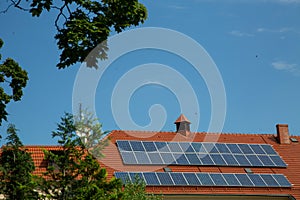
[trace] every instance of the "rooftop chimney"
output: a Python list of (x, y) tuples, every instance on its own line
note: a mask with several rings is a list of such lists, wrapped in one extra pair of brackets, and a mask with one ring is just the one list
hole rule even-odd
[(277, 139), (280, 144), (290, 144), (290, 140), (289, 135), (288, 125), (286, 124), (278, 124), (276, 125), (277, 131)]
[(187, 136), (190, 134), (190, 125), (191, 123), (182, 113), (174, 123), (175, 125), (176, 123), (176, 131), (177, 133), (181, 133), (182, 135)]

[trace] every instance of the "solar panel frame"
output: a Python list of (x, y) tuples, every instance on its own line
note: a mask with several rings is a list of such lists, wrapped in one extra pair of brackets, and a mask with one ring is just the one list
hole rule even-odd
[(211, 178), (208, 173), (198, 173), (196, 174), (198, 178), (201, 183), (202, 186), (214, 186), (215, 184)]
[(169, 150), (168, 146), (166, 142), (154, 142), (155, 145), (157, 149), (157, 151), (162, 152), (170, 152), (170, 148)]
[(238, 144), (238, 145), (241, 150), (243, 154), (254, 154), (254, 153), (248, 144)]
[(157, 165), (164, 164), (164, 162), (161, 157), (160, 154), (161, 153), (155, 152), (150, 152), (149, 151), (148, 156), (150, 160), (151, 164)]
[(226, 181), (227, 182), (229, 186), (241, 186), (241, 184), (238, 180), (234, 174), (224, 173), (223, 176)]
[(172, 153), (160, 153), (161, 157), (163, 161), (163, 164), (168, 164), (166, 165), (171, 164), (177, 163), (175, 161), (175, 158), (174, 158)]
[(245, 155), (248, 160), (252, 166), (261, 167), (259, 166), (264, 166), (264, 165), (256, 155)]
[(239, 164), (239, 166), (251, 166), (250, 162), (248, 160), (245, 155), (241, 154), (235, 154), (237, 155), (233, 155)]
[(275, 165), (268, 155), (258, 155), (258, 157), (263, 164), (265, 166), (271, 167), (269, 166), (275, 166)]
[(276, 155), (270, 155), (269, 157), (276, 166), (282, 167), (286, 167), (287, 165), (280, 156)]
[(186, 156), (188, 160), (191, 165), (202, 165), (202, 163), (197, 155), (198, 154), (193, 153), (189, 153), (184, 155)]
[(168, 146), (170, 150), (170, 152), (175, 153), (182, 153), (183, 152), (180, 146), (177, 142), (170, 142), (169, 141)]
[(185, 154), (173, 153), (173, 157), (175, 158), (175, 162), (179, 165), (190, 165), (190, 163), (186, 157), (185, 158)]
[(212, 154), (210, 155), (213, 161), (216, 165), (222, 166), (223, 164), (223, 166), (227, 165), (225, 161), (221, 155), (219, 154)]
[(130, 141), (130, 144), (133, 151), (141, 151), (145, 152), (145, 150), (143, 145), (141, 141)]
[(202, 143), (207, 152), (212, 153), (220, 153), (217, 149), (215, 145), (215, 143)]
[(277, 153), (273, 148), (271, 145), (263, 144), (259, 145), (261, 146), (266, 153), (266, 154), (271, 155), (277, 155)]
[(268, 186), (269, 187), (278, 187), (279, 185), (279, 184), (271, 174), (262, 174), (260, 175), (261, 177)]
[(212, 173), (210, 174), (209, 174), (215, 185), (216, 186), (228, 186), (228, 184), (222, 175), (223, 174), (217, 173)]
[(121, 157), (122, 159), (124, 164), (136, 164), (138, 163), (136, 158), (134, 152), (132, 152), (122, 151), (121, 153), (120, 151)]
[(216, 147), (220, 153), (230, 153), (230, 151), (224, 143), (216, 143)]
[(255, 154), (266, 154), (266, 152), (260, 147), (262, 146), (257, 144), (253, 144), (249, 146), (251, 147), (251, 148)]
[(292, 187), (291, 183), (290, 183), (286, 177), (280, 174), (272, 174), (273, 177), (281, 187)]
[(242, 152), (238, 145), (237, 144), (229, 143), (227, 144), (226, 145), (232, 154), (242, 154)]
[(267, 185), (264, 181), (259, 174), (248, 174), (248, 176), (253, 183), (256, 187), (266, 187)]
[(146, 152), (135, 151), (134, 153), (137, 160), (137, 164), (151, 164), (150, 160)]
[(193, 147), (196, 153), (207, 153), (206, 149), (203, 147), (202, 143), (194, 142), (195, 143), (191, 143), (191, 144)]
[(174, 185), (174, 183), (171, 177), (169, 172), (157, 172), (156, 174), (161, 184), (161, 185), (172, 186)]
[(179, 145), (181, 148), (183, 152), (188, 153), (195, 153), (195, 151), (191, 144), (192, 143), (184, 142), (180, 142)]
[(235, 158), (232, 154), (222, 154), (223, 159), (224, 159), (228, 166), (238, 166), (239, 164)]
[(236, 177), (241, 184), (241, 186), (251, 187), (254, 186), (252, 182), (248, 176), (246, 175), (248, 174), (235, 174)]
[(199, 154), (198, 156), (200, 160), (203, 165), (215, 165), (215, 164), (210, 155), (208, 154)]

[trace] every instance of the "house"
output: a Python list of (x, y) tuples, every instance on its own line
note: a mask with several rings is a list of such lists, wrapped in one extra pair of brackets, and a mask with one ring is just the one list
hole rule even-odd
[[(103, 151), (105, 157), (99, 160), (101, 166), (107, 169), (108, 178), (116, 177), (121, 178), (124, 182), (131, 181), (138, 177), (146, 183), (146, 190), (151, 193), (164, 195), (164, 199), (270, 199), (300, 199), (300, 148), (299, 144), (300, 136), (290, 136), (287, 124), (276, 124), (277, 134), (255, 134), (190, 132), (190, 121), (183, 115), (179, 117), (175, 122), (176, 132), (131, 131), (117, 130), (108, 133), (109, 144)], [(35, 174), (40, 175), (45, 171), (48, 164), (44, 159), (43, 149), (54, 151), (59, 150), (59, 147), (51, 146), (26, 146), (32, 155), (36, 168)]]

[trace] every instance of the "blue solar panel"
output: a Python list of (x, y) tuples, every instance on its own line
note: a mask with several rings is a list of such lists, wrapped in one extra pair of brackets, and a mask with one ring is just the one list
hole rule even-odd
[(266, 153), (268, 154), (272, 154), (277, 155), (277, 154), (273, 148), (271, 147), (273, 146), (267, 145), (261, 145), (261, 146)]
[(183, 151), (183, 152), (194, 153), (195, 151), (191, 145), (190, 143), (182, 142), (179, 143), (179, 144), (181, 148)]
[(128, 141), (117, 141), (118, 148), (122, 151), (132, 151), (131, 147)]
[(132, 172), (129, 173), (132, 183), (133, 182), (144, 181), (144, 179), (142, 173)]
[(160, 185), (159, 181), (156, 175), (156, 173), (150, 172), (144, 172), (143, 174), (145, 178), (145, 181), (147, 185)]
[(143, 142), (142, 142), (146, 151), (149, 152), (153, 151), (157, 151), (157, 149), (155, 145), (154, 146), (154, 142), (151, 142), (145, 141)]
[(121, 156), (123, 160), (124, 163), (127, 164), (137, 164), (137, 161), (135, 157), (133, 152), (121, 152)]
[(188, 185), (182, 173), (172, 173), (170, 174), (172, 178), (175, 185), (180, 185), (185, 186), (183, 185)]
[(235, 159), (233, 155), (229, 154), (223, 154), (222, 156), (227, 164), (230, 166), (234, 166), (239, 165), (237, 161)]
[(157, 176), (159, 180), (162, 185), (174, 185), (174, 184), (169, 173), (164, 173), (164, 172), (162, 173), (157, 173)]
[(238, 161), (239, 165), (244, 166), (251, 166), (249, 162), (244, 155), (234, 155), (235, 159)]
[(133, 151), (145, 151), (145, 150), (141, 142), (139, 141), (130, 141), (131, 146)]
[(254, 154), (254, 153), (251, 148), (250, 148), (248, 144), (238, 144), (239, 148), (241, 149), (244, 154)]
[(274, 174), (272, 175), (273, 177), (281, 187), (291, 187), (291, 185), (287, 179), (286, 178), (286, 177), (280, 174)]
[(155, 144), (159, 152), (170, 152), (170, 151), (168, 147), (166, 142), (155, 142)]
[(269, 157), (277, 167), (278, 166), (286, 167), (286, 165), (284, 161), (279, 157), (281, 156), (269, 156)]
[(260, 145), (253, 144), (251, 145), (250, 146), (255, 153), (256, 154), (266, 154), (263, 149), (262, 149)]
[(200, 179), (201, 185), (208, 186), (213, 186), (214, 184), (212, 180), (209, 175), (210, 174), (204, 173), (199, 173), (197, 174), (199, 181)]
[(207, 152), (203, 146), (202, 143), (193, 143), (190, 145), (192, 145), (195, 151), (195, 152), (202, 153), (207, 153)]
[(226, 186), (228, 185), (222, 175), (223, 174), (216, 174), (212, 173), (211, 175), (210, 173), (210, 177), (211, 177), (213, 181), (216, 186)]
[(175, 159), (175, 162), (180, 165), (189, 165), (190, 164), (188, 160), (187, 159), (184, 154), (178, 154), (174, 153), (173, 155)]
[(219, 153), (215, 145), (215, 143), (203, 143), (203, 145), (207, 152), (212, 153)]
[(260, 176), (261, 175), (255, 174), (248, 174), (248, 176), (255, 186), (259, 187), (259, 186), (263, 187), (267, 185), (266, 184), (262, 179)]
[(225, 161), (224, 160), (220, 154), (211, 154), (211, 157), (215, 164), (218, 165), (226, 165)]
[(230, 153), (230, 152), (226, 145), (221, 143), (216, 143), (216, 147), (220, 153)]
[(191, 165), (201, 165), (202, 164), (200, 160), (197, 155), (198, 154), (185, 154), (188, 160)]
[(290, 182), (281, 174), (247, 174), (207, 173), (195, 173), (163, 172), (115, 172), (115, 177), (121, 179), (123, 183), (127, 183), (129, 181), (134, 181), (135, 177), (137, 177), (144, 181), (146, 185), (159, 186), (169, 186), (173, 185), (178, 186), (221, 186), (244, 187), (291, 187)]
[(148, 153), (148, 154), (151, 164), (163, 164), (164, 162), (160, 156), (160, 154), (156, 152), (152, 152)]
[[(207, 165), (230, 166), (243, 166), (266, 167), (286, 167), (286, 164), (270, 145), (264, 144), (237, 144), (215, 143), (183, 142), (162, 142), (140, 141), (116, 141), (123, 160), (124, 164), (139, 164), (162, 165), (166, 164), (179, 165)], [(206, 152), (208, 153), (201, 153)]]
[(114, 173), (115, 177), (121, 179), (122, 183), (124, 184), (128, 182), (131, 182), (131, 180), (128, 172), (116, 172)]
[(274, 179), (272, 175), (268, 174), (264, 174), (260, 175), (261, 177), (267, 185), (271, 187), (275, 187), (279, 186), (279, 185), (275, 179)]
[(242, 186), (253, 186), (253, 184), (249, 178), (246, 174), (235, 174), (235, 175), (240, 183), (241, 183)]
[(235, 153), (234, 154), (236, 153), (239, 154), (243, 153), (242, 152), (238, 146), (237, 144), (226, 144), (229, 149), (231, 152), (231, 153)]
[(182, 150), (179, 145), (180, 144), (171, 142), (167, 144), (169, 145), (168, 146), (171, 152), (182, 152)]
[(263, 164), (258, 158), (256, 155), (246, 155), (247, 159), (248, 159), (252, 166), (263, 166)]
[(171, 164), (175, 162), (173, 155), (170, 153), (160, 153), (161, 156), (164, 163), (165, 164)]
[(203, 164), (204, 165), (215, 165), (211, 158), (209, 154), (200, 154), (199, 156), (198, 154), (199, 158)]
[(258, 155), (258, 157), (264, 165), (265, 166), (274, 166), (274, 164), (270, 158), (268, 157), (270, 156), (264, 155)]
[(241, 185), (237, 179), (234, 174), (223, 174), (224, 179), (226, 180), (229, 186), (239, 186)]
[(139, 164), (149, 164), (151, 163), (147, 155), (147, 153), (143, 152), (134, 152), (137, 160), (138, 165)]
[(195, 173), (183, 173), (183, 174), (185, 177), (189, 185), (194, 186), (201, 185), (201, 184)]

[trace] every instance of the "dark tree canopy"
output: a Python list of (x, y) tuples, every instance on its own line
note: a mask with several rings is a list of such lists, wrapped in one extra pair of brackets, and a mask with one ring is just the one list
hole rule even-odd
[[(138, 0), (60, 0), (56, 1), (50, 0), (9, 0), (10, 3), (5, 11), (1, 12), (5, 12), (12, 6), (31, 13), (32, 16), (39, 16), (46, 11), (50, 11), (54, 10), (58, 12), (56, 20), (54, 21), (57, 31), (56, 37), (58, 47), (61, 51), (59, 63), (57, 65), (58, 68), (63, 68), (68, 67), (78, 62), (84, 62), (89, 53), (98, 45), (101, 47), (93, 52), (93, 56), (87, 62), (87, 66), (97, 68), (97, 59), (106, 59), (108, 48), (106, 42), (105, 42), (112, 30), (118, 33), (131, 26), (136, 26), (143, 22), (147, 17), (147, 11), (143, 4), (139, 3)], [(29, 8), (25, 6), (29, 4)]]
[[(3, 120), (7, 120), (7, 116), (8, 114), (6, 110), (6, 106), (11, 100), (16, 101), (20, 101), (23, 94), (23, 88), (26, 87), (27, 81), (28, 79), (27, 72), (21, 68), (17, 62), (10, 58), (8, 58), (2, 63), (0, 63), (0, 127), (1, 125)], [(0, 49), (3, 45), (3, 42), (0, 38)], [(0, 62), (2, 58), (1, 54), (0, 53)], [(12, 91), (7, 91), (10, 89)], [(4, 89), (6, 88), (7, 90)]]

